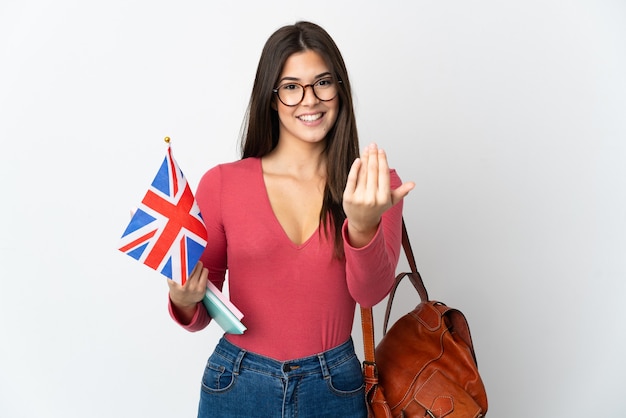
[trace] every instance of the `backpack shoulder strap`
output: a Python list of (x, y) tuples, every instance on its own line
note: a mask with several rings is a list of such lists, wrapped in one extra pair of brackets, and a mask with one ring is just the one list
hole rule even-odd
[(392, 304), (398, 287), (403, 278), (407, 276), (418, 293), (422, 302), (426, 302), (429, 300), (429, 296), (417, 267), (411, 245), (409, 240), (408, 233), (405, 222), (403, 217), (402, 222), (402, 246), (410, 268), (411, 272), (404, 272), (397, 275), (395, 282), (390, 292), (387, 304), (383, 328), (383, 335), (385, 335), (387, 330)]

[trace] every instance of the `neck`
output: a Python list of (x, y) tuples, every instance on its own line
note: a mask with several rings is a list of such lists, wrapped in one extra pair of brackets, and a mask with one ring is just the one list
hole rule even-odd
[(309, 179), (320, 176), (325, 177), (326, 162), (323, 153), (325, 143), (309, 143), (289, 144), (279, 141), (277, 147), (269, 154), (263, 157), (264, 167), (272, 172), (279, 173), (288, 174), (298, 178)]

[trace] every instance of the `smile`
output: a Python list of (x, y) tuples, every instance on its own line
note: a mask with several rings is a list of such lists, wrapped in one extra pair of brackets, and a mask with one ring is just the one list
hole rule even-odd
[(319, 119), (323, 116), (323, 113), (319, 113), (315, 114), (309, 114), (297, 116), (298, 119), (305, 122), (311, 122), (315, 121)]

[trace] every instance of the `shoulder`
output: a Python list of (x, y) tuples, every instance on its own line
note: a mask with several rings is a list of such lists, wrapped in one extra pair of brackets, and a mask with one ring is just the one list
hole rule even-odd
[(227, 163), (223, 163), (210, 168), (202, 177), (201, 182), (214, 181), (224, 178), (238, 178), (248, 176), (259, 172), (260, 167), (260, 159), (256, 158), (247, 158)]
[(228, 163), (221, 164), (217, 166), (222, 170), (227, 172), (250, 171), (254, 171), (260, 167), (260, 158), (250, 157)]

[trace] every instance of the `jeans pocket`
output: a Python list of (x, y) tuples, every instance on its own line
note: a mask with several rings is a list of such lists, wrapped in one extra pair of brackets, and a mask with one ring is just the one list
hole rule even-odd
[(341, 363), (336, 365), (329, 369), (330, 377), (328, 380), (328, 384), (332, 392), (341, 396), (350, 396), (358, 393), (363, 390), (364, 386), (363, 376), (360, 362), (355, 355)]
[(233, 386), (235, 378), (233, 371), (234, 362), (218, 354), (214, 353), (207, 362), (202, 379), (202, 390), (212, 393), (224, 392), (228, 390)]

